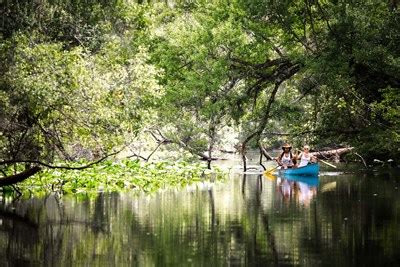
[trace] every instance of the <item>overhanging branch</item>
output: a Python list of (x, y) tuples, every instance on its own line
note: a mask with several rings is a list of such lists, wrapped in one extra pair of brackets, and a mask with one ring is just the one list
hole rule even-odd
[(109, 154), (108, 154), (96, 161), (95, 161), (83, 166), (74, 167), (70, 166), (55, 166), (41, 161), (35, 160), (8, 160), (2, 161), (1, 160), (0, 165), (12, 164), (17, 163), (30, 163), (40, 165), (48, 168), (55, 169), (59, 169), (76, 170), (80, 170), (88, 168), (103, 161), (109, 157), (117, 154), (121, 152), (123, 149), (120, 150)]
[(21, 182), (39, 172), (42, 169), (38, 166), (35, 166), (31, 168), (20, 173), (14, 175), (8, 176), (5, 177), (0, 179), (0, 187), (5, 186), (16, 184), (16, 183)]

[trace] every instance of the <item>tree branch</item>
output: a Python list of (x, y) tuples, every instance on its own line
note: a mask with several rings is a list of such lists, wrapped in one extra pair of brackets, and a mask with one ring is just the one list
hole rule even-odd
[(4, 177), (0, 179), (0, 186), (6, 186), (15, 184), (19, 182), (21, 182), (28, 178), (32, 176), (41, 170), (42, 169), (38, 166), (35, 166), (31, 168), (20, 173), (13, 175)]
[(1, 165), (17, 163), (31, 163), (40, 165), (52, 169), (59, 169), (76, 170), (80, 170), (88, 168), (103, 161), (109, 157), (117, 154), (121, 152), (123, 149), (119, 150), (110, 154), (108, 154), (96, 161), (90, 163), (86, 165), (77, 167), (65, 166), (58, 166), (50, 165), (50, 164), (35, 160), (9, 160), (1, 161), (0, 164)]
[(260, 141), (259, 144), (260, 151), (264, 157), (268, 160), (273, 160), (273, 157), (269, 154), (265, 148), (261, 143)]

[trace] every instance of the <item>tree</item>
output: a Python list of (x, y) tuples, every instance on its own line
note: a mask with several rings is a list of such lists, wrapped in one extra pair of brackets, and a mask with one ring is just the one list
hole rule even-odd
[[(10, 28), (5, 27), (1, 44), (2, 65), (0, 83), (0, 105), (1, 111), (0, 144), (2, 148), (0, 155), (3, 174), (7, 176), (9, 172), (18, 172), (22, 162), (26, 171), (21, 173), (32, 175), (40, 169), (36, 165), (52, 167), (51, 163), (58, 159), (65, 160), (74, 160), (84, 157), (90, 159), (102, 159), (114, 150), (118, 150), (132, 140), (152, 115), (151, 108), (163, 92), (156, 79), (160, 71), (149, 64), (147, 48), (130, 41), (133, 34), (138, 34), (142, 31), (136, 22), (125, 25), (127, 30), (120, 34), (110, 31), (102, 36), (102, 44), (94, 51), (83, 43), (72, 45), (67, 41), (61, 42), (59, 37), (45, 35), (51, 27), (51, 19), (44, 29), (40, 27), (42, 20), (28, 11), (28, 19), (38, 23), (37, 29), (29, 27), (19, 32), (9, 32)], [(42, 2), (44, 17), (53, 16), (53, 10), (47, 2)], [(55, 7), (65, 12), (61, 4)]]
[[(242, 4), (248, 14), (252, 14), (251, 18), (268, 27), (276, 28), (285, 51), (291, 61), (300, 64), (299, 72), (292, 80), (294, 86), (293, 94), (301, 93), (296, 104), (301, 110), (297, 120), (292, 122), (292, 126), (287, 123), (287, 132), (292, 134), (297, 143), (302, 141), (304, 132), (314, 137), (308, 139), (318, 146), (354, 145), (371, 160), (375, 157), (392, 157), (399, 158), (399, 153), (391, 148), (396, 146), (397, 138), (390, 138), (389, 142), (387, 136), (397, 135), (398, 129), (392, 122), (384, 118), (382, 108), (377, 115), (372, 107), (387, 98), (382, 93), (388, 88), (399, 88), (399, 77), (398, 50), (399, 28), (394, 26), (399, 20), (398, 12), (385, 2), (370, 0), (361, 5), (336, 1), (258, 1)], [(293, 109), (294, 115), (299, 113), (298, 109)], [(309, 108), (310, 102), (315, 107)]]

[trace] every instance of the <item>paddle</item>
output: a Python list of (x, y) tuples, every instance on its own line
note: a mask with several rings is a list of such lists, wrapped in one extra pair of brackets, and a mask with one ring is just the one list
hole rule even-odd
[(276, 176), (271, 173), (263, 173), (263, 176), (267, 178), (272, 181), (274, 181), (276, 178)]
[(338, 167), (334, 165), (327, 162), (323, 160), (320, 159), (318, 160), (325, 164), (331, 167), (336, 168)]
[(279, 165), (269, 170), (264, 171), (264, 174), (268, 174), (271, 173), (271, 172), (279, 167)]

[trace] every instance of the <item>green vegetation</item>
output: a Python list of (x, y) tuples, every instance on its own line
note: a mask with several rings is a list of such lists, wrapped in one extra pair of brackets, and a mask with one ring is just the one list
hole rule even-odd
[(128, 191), (151, 192), (173, 186), (185, 186), (197, 182), (209, 180), (221, 180), (224, 176), (222, 171), (217, 170), (212, 173), (204, 171), (204, 166), (201, 164), (189, 164), (183, 161), (174, 163), (168, 162), (146, 163), (135, 160), (122, 160), (120, 161), (107, 161), (88, 169), (82, 170), (59, 170), (47, 169), (37, 175), (37, 179), (29, 179), (22, 183), (20, 187), (24, 192), (47, 192), (56, 191), (64, 193), (90, 193), (105, 192)]
[[(155, 144), (148, 144), (152, 148), (167, 144), (167, 150), (183, 150), (208, 161), (209, 168), (215, 151), (228, 141), (224, 134), (228, 129), (237, 135), (243, 155), (249, 146), (272, 146), (287, 140), (299, 146), (307, 141), (313, 148), (352, 146), (370, 163), (374, 158), (400, 160), (399, 106), (400, 70), (400, 19), (398, 1), (366, 0), (362, 5), (353, 1), (277, 1), (273, 0), (239, 1), (186, 1), (151, 3), (127, 1), (16, 1), (1, 1), (0, 53), (0, 166), (3, 172), (2, 185), (25, 179), (45, 167), (53, 166), (53, 162), (66, 162), (69, 166), (82, 159), (96, 160), (141, 141), (144, 132), (155, 138)], [(21, 166), (30, 172), (8, 180)]]

